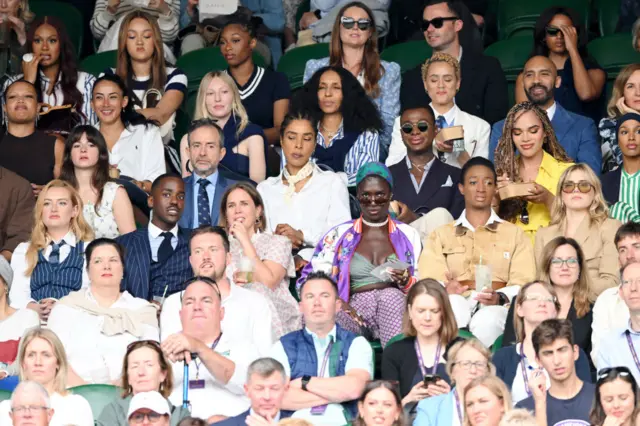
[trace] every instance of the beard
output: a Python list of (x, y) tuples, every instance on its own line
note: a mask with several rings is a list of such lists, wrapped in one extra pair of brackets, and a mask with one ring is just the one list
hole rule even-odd
[[(545, 104), (553, 98), (553, 88), (548, 88), (540, 84), (534, 84), (527, 90), (525, 92), (528, 100), (535, 105), (540, 106)], [(544, 95), (535, 97), (537, 96), (532, 95), (532, 91), (537, 88), (540, 88), (544, 90)]]

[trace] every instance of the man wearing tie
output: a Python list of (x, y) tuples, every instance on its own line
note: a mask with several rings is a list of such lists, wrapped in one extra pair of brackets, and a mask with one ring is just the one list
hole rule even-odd
[(121, 236), (117, 239), (125, 248), (125, 274), (122, 287), (135, 297), (151, 300), (162, 301), (165, 297), (182, 290), (180, 283), (192, 276), (188, 253), (189, 231), (177, 227), (184, 209), (185, 199), (185, 186), (183, 180), (177, 175), (165, 174), (160, 176), (153, 182), (148, 204), (152, 211), (152, 217), (149, 226)]
[(217, 225), (219, 216), (221, 198), (227, 187), (237, 182), (221, 175), (218, 165), (225, 155), (224, 139), (222, 130), (213, 119), (203, 118), (192, 122), (188, 130), (187, 139), (188, 143), (189, 163), (194, 173), (184, 179), (185, 187), (185, 211), (179, 223), (182, 228), (193, 229), (203, 225)]

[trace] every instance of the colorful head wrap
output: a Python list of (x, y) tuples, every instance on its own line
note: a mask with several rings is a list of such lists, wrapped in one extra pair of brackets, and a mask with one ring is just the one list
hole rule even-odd
[(371, 162), (367, 163), (360, 167), (356, 175), (356, 187), (366, 178), (370, 176), (376, 176), (380, 177), (388, 182), (392, 190), (393, 188), (393, 179), (390, 171), (383, 163), (377, 162)]

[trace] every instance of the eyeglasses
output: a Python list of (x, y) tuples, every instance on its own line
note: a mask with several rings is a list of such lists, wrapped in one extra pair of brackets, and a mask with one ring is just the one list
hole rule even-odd
[(558, 35), (561, 31), (559, 28), (552, 26), (547, 26), (545, 29), (547, 35), (554, 37)]
[(371, 26), (371, 19), (360, 19), (356, 21), (350, 17), (342, 16), (340, 20), (342, 26), (346, 29), (352, 29), (356, 23), (359, 30), (364, 31), (368, 30)]
[(567, 181), (562, 184), (562, 192), (566, 193), (570, 193), (574, 192), (576, 186), (581, 193), (586, 193), (590, 192), (593, 187), (591, 183), (585, 180), (583, 180), (576, 183), (572, 181)]
[(12, 407), (11, 410), (14, 414), (21, 415), (25, 415), (35, 411), (48, 410), (49, 408), (50, 407), (42, 406), (31, 405), (27, 406), (22, 406)]
[(482, 371), (486, 370), (488, 368), (488, 364), (487, 362), (477, 361), (471, 361), (467, 360), (465, 361), (460, 361), (453, 363), (452, 367), (456, 365), (458, 365), (462, 368), (468, 371), (473, 367), (477, 370)]
[(552, 258), (551, 261), (551, 266), (555, 267), (556, 268), (560, 268), (565, 264), (570, 268), (574, 268), (578, 267), (579, 264), (578, 259), (574, 258), (563, 259), (559, 258)]
[(545, 296), (540, 294), (534, 293), (529, 293), (531, 294), (526, 294), (523, 299), (523, 302), (526, 301), (546, 302), (547, 303), (555, 303), (556, 299), (554, 296)]
[(421, 28), (423, 32), (427, 31), (430, 25), (434, 25), (432, 26), (436, 29), (439, 29), (443, 27), (445, 21), (454, 21), (460, 19), (457, 17), (438, 17), (431, 20), (422, 19)]
[(149, 412), (151, 413), (134, 413), (129, 419), (131, 423), (136, 424), (141, 424), (144, 420), (145, 416), (146, 417), (148, 418), (150, 423), (158, 423), (163, 416), (163, 415), (153, 412)]
[(621, 280), (621, 284), (620, 285), (624, 287), (629, 285), (634, 284), (637, 286), (640, 286), (640, 279), (631, 279), (627, 280)]
[(612, 367), (604, 368), (598, 371), (597, 376), (597, 380), (599, 381), (606, 378), (610, 376), (617, 377), (627, 377), (631, 375), (631, 371), (626, 367), (622, 366)]
[(401, 126), (401, 130), (406, 134), (410, 134), (412, 133), (414, 128), (417, 127), (419, 131), (423, 133), (427, 131), (429, 127), (429, 126), (428, 122), (423, 120), (424, 121), (420, 121), (417, 123), (405, 123)]

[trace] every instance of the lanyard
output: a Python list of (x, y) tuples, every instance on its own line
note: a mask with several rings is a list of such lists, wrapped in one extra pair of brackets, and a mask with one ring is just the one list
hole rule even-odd
[(330, 355), (334, 342), (331, 340), (325, 352), (321, 368), (318, 377), (322, 378), (324, 375), (325, 371)]
[(463, 415), (461, 406), (459, 398), (455, 389), (451, 390), (453, 391), (455, 400), (457, 412), (460, 423), (461, 426), (463, 425)]
[(625, 334), (626, 334), (627, 342), (633, 358), (637, 369), (640, 370), (640, 361), (633, 345), (629, 330), (627, 330)]
[[(202, 362), (199, 363), (197, 359), (195, 358), (193, 359), (196, 369), (196, 379), (194, 380), (199, 380), (199, 369)], [(215, 350), (222, 336), (222, 333), (220, 333), (220, 334), (213, 343), (211, 347), (212, 350)]]
[[(418, 363), (423, 377), (427, 375), (427, 371), (424, 365), (424, 363), (420, 348), (416, 337), (414, 343), (415, 351), (418, 359)], [(441, 342), (438, 342), (435, 355), (434, 363), (431, 369), (431, 375), (435, 374), (439, 363), (441, 350)]]
[(524, 353), (524, 350), (523, 343), (521, 343), (520, 348), (520, 363), (525, 389), (527, 395), (531, 396), (531, 393), (528, 382), (528, 378), (527, 371), (524, 360), (526, 357)]

